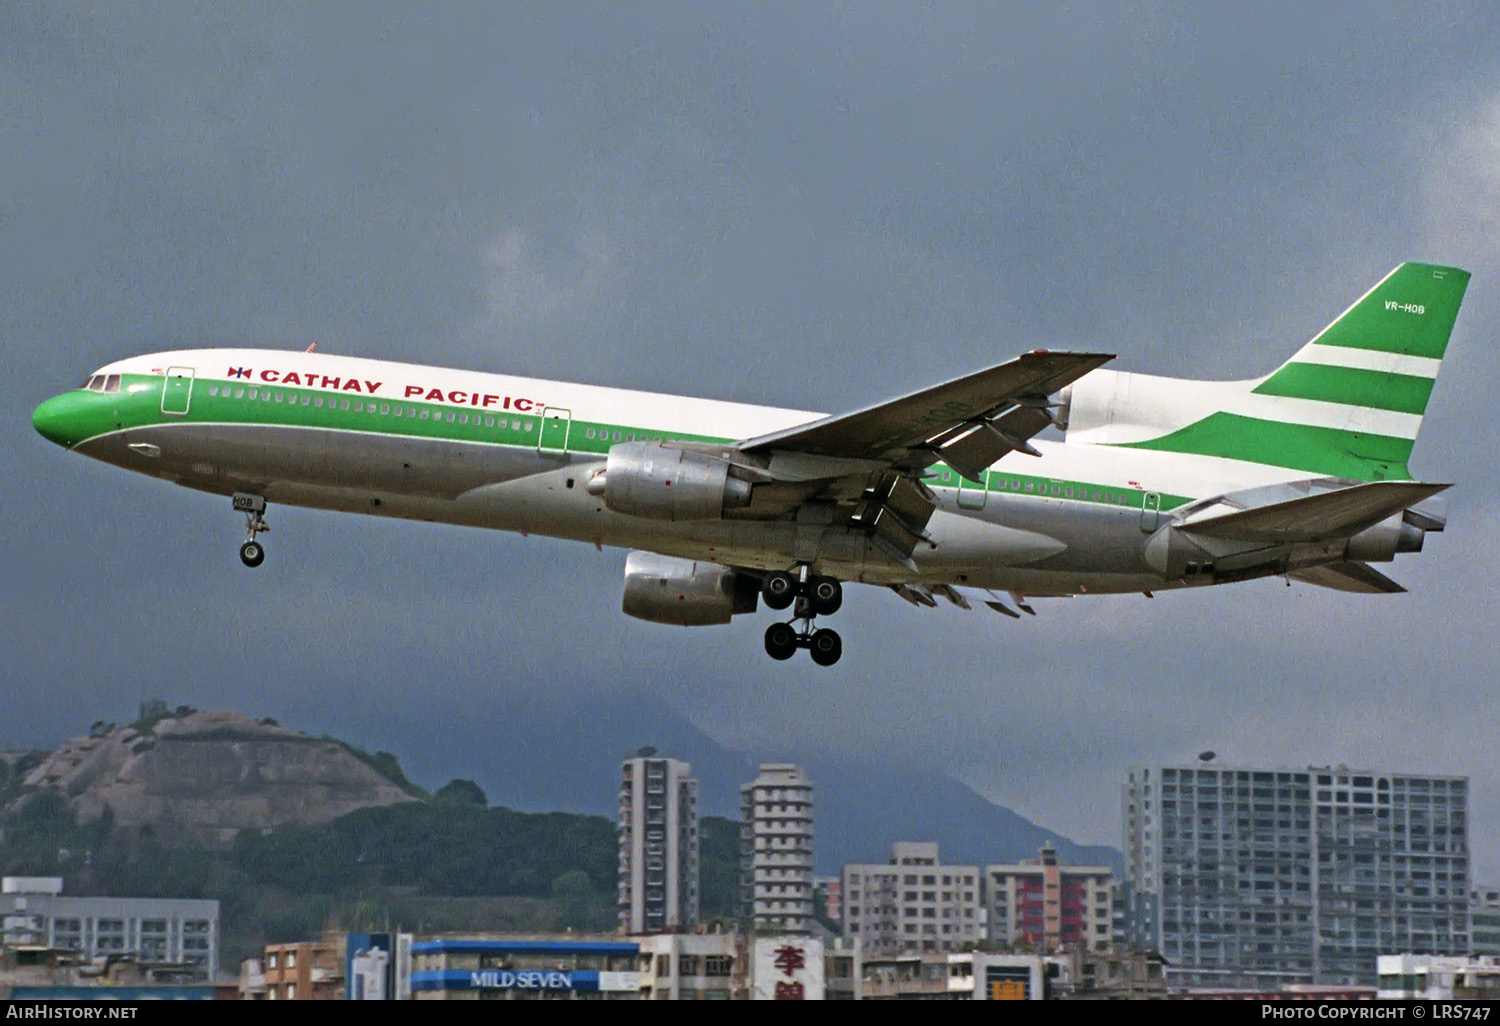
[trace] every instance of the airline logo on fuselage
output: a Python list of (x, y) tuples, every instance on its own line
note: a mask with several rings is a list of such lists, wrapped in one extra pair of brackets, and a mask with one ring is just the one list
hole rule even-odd
[[(363, 379), (266, 368), (257, 371), (252, 367), (228, 367), (226, 376), (231, 379), (256, 380), (267, 383), (374, 395), (380, 393), (386, 382)], [(405, 384), (402, 398), (412, 400), (526, 412), (542, 408), (543, 404), (528, 398), (476, 392), (460, 389), (447, 390), (415, 384)]]

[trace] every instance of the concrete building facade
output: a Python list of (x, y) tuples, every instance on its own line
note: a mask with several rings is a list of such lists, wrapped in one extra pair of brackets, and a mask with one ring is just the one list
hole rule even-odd
[(790, 764), (762, 764), (757, 778), (741, 787), (741, 908), (754, 929), (787, 934), (810, 934), (815, 926), (813, 898), (813, 785), (801, 768)]
[(1470, 901), (1470, 920), (1471, 936), (1470, 953), (1474, 955), (1500, 955), (1500, 890), (1488, 888), (1471, 890)]
[(978, 867), (942, 865), (936, 842), (896, 842), (891, 859), (886, 865), (845, 865), (842, 877), (843, 937), (860, 941), (866, 958), (875, 959), (903, 954), (959, 951), (974, 947), (985, 934)]
[(645, 749), (636, 757), (623, 761), (618, 825), (619, 851), (619, 922), (622, 933), (641, 934), (684, 929), (696, 923), (699, 917), (699, 881), (700, 847), (698, 816), (698, 784), (688, 763), (656, 756), (653, 749)]
[(219, 902), (211, 900), (63, 896), (63, 879), (49, 877), (6, 877), (0, 887), (0, 946), (45, 948), (79, 952), (90, 959), (131, 956), (136, 962), (188, 966), (198, 979), (212, 980), (219, 971)]
[(1099, 952), (1111, 948), (1114, 911), (1114, 876), (1109, 866), (1072, 866), (1061, 863), (1054, 848), (1044, 847), (1037, 858), (1014, 865), (988, 865), (984, 872), (984, 899), (989, 939), (997, 943), (1043, 951), (1080, 949)]
[(1467, 953), (1469, 947), (1467, 779), (1460, 777), (1410, 775), (1330, 767), (1286, 770), (1199, 765), (1138, 767), (1128, 772), (1124, 788), (1124, 846), (1132, 903), (1128, 924), (1132, 942), (1159, 951), (1167, 959), (1169, 984), (1193, 987), (1257, 987), (1291, 983), (1373, 986), (1378, 954), (1397, 951), (1431, 954)]

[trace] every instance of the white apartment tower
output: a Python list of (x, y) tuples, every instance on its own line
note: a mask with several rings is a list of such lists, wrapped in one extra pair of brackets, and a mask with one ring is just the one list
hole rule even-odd
[(813, 931), (813, 809), (812, 784), (801, 767), (789, 764), (761, 764), (759, 777), (741, 787), (741, 903), (745, 915), (757, 930), (765, 929), (784, 934), (807, 934)]
[(984, 918), (980, 892), (980, 874), (977, 867), (941, 865), (936, 842), (896, 842), (890, 863), (885, 865), (845, 865), (842, 878), (843, 936), (860, 942), (867, 959), (916, 952), (951, 952), (969, 950), (983, 938)]
[(623, 763), (618, 825), (619, 851), (619, 921), (621, 931), (631, 935), (684, 930), (697, 923), (699, 912), (699, 861), (698, 784), (688, 763), (655, 756), (655, 749), (645, 748)]
[(1378, 954), (1397, 952), (1440, 955), (1468, 953), (1470, 943), (1467, 778), (1316, 767), (1301, 770), (1228, 767), (1206, 761), (1195, 765), (1137, 767), (1128, 772), (1124, 790), (1124, 849), (1131, 894), (1130, 926), (1134, 942), (1158, 951), (1167, 959), (1167, 982), (1190, 986), (1264, 986), (1287, 982), (1370, 985), (1376, 982)]

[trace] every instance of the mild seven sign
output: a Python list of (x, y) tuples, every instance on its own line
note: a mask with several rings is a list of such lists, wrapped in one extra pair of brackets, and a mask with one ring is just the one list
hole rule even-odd
[(525, 989), (574, 990), (574, 973), (562, 971), (539, 971), (482, 970), (470, 972), (470, 987), (477, 989)]

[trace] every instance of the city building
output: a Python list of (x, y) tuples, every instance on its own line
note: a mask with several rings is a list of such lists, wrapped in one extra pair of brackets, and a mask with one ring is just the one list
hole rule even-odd
[(697, 922), (699, 915), (699, 865), (698, 784), (688, 763), (655, 756), (655, 750), (647, 748), (623, 763), (618, 825), (619, 851), (619, 921), (621, 933), (640, 934), (686, 929)]
[(837, 924), (841, 924), (843, 915), (842, 902), (842, 884), (841, 877), (815, 877), (813, 884), (815, 896), (821, 898), (825, 914), (831, 921)]
[(191, 967), (138, 962), (132, 955), (111, 955), (88, 958), (78, 951), (28, 947), (0, 949), (0, 1001), (65, 1000), (74, 1001), (211, 1000), (235, 997), (233, 985), (223, 988), (201, 978)]
[[(265, 1000), (331, 1000), (343, 997), (344, 958), (338, 944), (326, 941), (266, 945), (263, 957), (263, 996)], [(255, 993), (252, 974), (247, 974), (252, 982), (245, 989), (245, 996), (252, 999), (260, 996)]]
[(801, 768), (792, 764), (762, 764), (757, 778), (741, 787), (741, 903), (745, 916), (756, 930), (795, 934), (811, 934), (815, 923), (813, 901), (813, 785)]
[(890, 863), (882, 865), (845, 865), (842, 877), (843, 937), (860, 941), (867, 961), (908, 953), (954, 952), (974, 948), (983, 937), (984, 921), (977, 867), (941, 865), (936, 842), (899, 842), (894, 845)]
[(731, 932), (714, 932), (699, 934), (656, 934), (633, 938), (639, 943), (641, 958), (641, 996), (657, 1000), (724, 1000), (745, 999), (748, 995), (748, 962), (742, 936)]
[(1500, 890), (1488, 889), (1475, 889), (1470, 894), (1470, 953), (1474, 955), (1500, 955)]
[(1492, 1001), (1500, 998), (1500, 958), (1485, 956), (1470, 957), (1401, 954), (1378, 956), (1378, 986), (1376, 997), (1380, 1000), (1452, 1000), (1459, 999)]
[(1114, 882), (1111, 868), (1100, 866), (1072, 866), (1061, 863), (1054, 848), (1044, 847), (1037, 858), (1014, 865), (995, 865), (984, 867), (984, 899), (989, 939), (995, 943), (1047, 952), (1078, 948), (1103, 952), (1111, 947), (1114, 918)]
[(77, 952), (89, 959), (130, 959), (139, 964), (185, 968), (193, 979), (212, 980), (219, 971), (219, 905), (218, 901), (158, 898), (75, 897), (62, 895), (63, 879), (52, 877), (5, 877), (0, 884), (0, 947), (54, 949)]
[(1380, 953), (1456, 954), (1469, 951), (1467, 779), (1462, 777), (1413, 775), (1329, 767), (1294, 770), (1239, 768), (1203, 762), (1194, 765), (1138, 767), (1128, 771), (1124, 788), (1124, 848), (1132, 903), (1128, 923), (1132, 944), (1159, 951), (1167, 960), (1166, 978), (1170, 986), (1269, 989), (1286, 983), (1373, 986)]
[(1050, 996), (1059, 999), (1117, 1000), (1154, 1000), (1168, 997), (1163, 973), (1164, 959), (1154, 952), (1114, 950), (1096, 951), (1074, 948), (1059, 955), (1049, 956), (1049, 961), (1059, 968)]
[(416, 941), (408, 948), (412, 964), (409, 976), (412, 998), (419, 1000), (505, 1000), (547, 998), (638, 999), (641, 995), (641, 946), (635, 941), (573, 937), (555, 938), (465, 938)]

